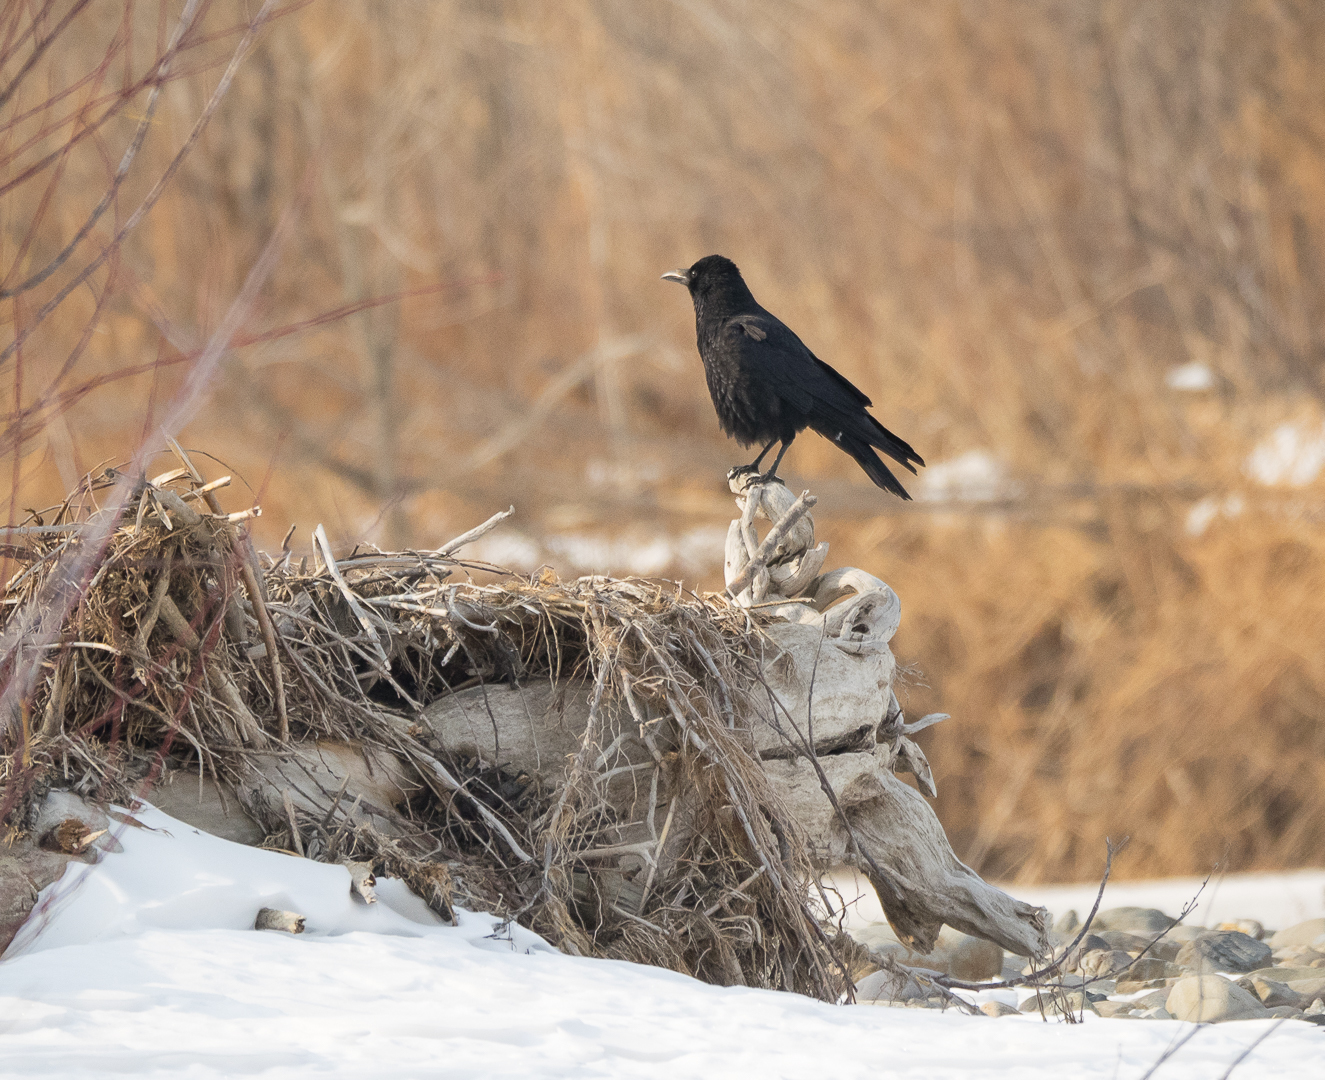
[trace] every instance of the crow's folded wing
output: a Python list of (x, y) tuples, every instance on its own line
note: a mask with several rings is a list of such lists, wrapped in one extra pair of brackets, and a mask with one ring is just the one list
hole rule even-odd
[(817, 358), (792, 331), (771, 314), (738, 314), (727, 321), (722, 334), (722, 346), (737, 358), (740, 368), (806, 415), (822, 412), (830, 415), (840, 413), (844, 418), (856, 415), (872, 403), (867, 396), (830, 366)]

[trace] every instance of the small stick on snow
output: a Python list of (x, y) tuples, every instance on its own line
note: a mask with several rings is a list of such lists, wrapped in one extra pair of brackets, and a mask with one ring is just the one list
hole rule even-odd
[(276, 930), (294, 934), (304, 933), (306, 918), (297, 913), (264, 907), (259, 911), (255, 920), (254, 928), (260, 930)]
[(367, 904), (373, 904), (378, 901), (373, 887), (376, 883), (376, 879), (372, 869), (372, 864), (368, 862), (347, 862), (343, 864), (349, 873), (351, 880), (351, 893), (358, 896)]

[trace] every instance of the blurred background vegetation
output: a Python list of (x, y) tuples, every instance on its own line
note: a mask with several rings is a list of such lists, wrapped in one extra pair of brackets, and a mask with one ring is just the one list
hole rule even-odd
[[(941, 0), (561, 0), (321, 0), (284, 6), (217, 0), (28, 0), (0, 11), (0, 383), (11, 524), (61, 499), (84, 472), (126, 460), (195, 389), (183, 444), (212, 453), (256, 489), (258, 546), (274, 550), (292, 522), (296, 557), (319, 521), (343, 545), (432, 546), (514, 502), (518, 514), (480, 553), (513, 569), (654, 574), (717, 589), (730, 503), (723, 472), (748, 456), (721, 436), (702, 380), (688, 298), (658, 274), (716, 250), (738, 262), (759, 299), (876, 401), (876, 414), (930, 461), (909, 505), (887, 497), (823, 439), (798, 440), (782, 475), (821, 496), (816, 518), (833, 565), (859, 565), (889, 580), (904, 601), (896, 652), (913, 669), (906, 708), (954, 714), (923, 737), (939, 781), (937, 808), (960, 854), (985, 875), (1026, 882), (1095, 876), (1106, 836), (1131, 835), (1123, 876), (1325, 864), (1325, 90), (1325, 8), (1313, 0)], [(208, 338), (224, 325), (234, 347), (190, 385)]]

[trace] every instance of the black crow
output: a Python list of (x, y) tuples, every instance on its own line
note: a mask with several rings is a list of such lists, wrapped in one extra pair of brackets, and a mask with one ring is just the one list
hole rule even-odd
[(709, 255), (688, 268), (665, 273), (661, 277), (687, 285), (694, 304), (699, 352), (704, 365), (707, 383), (722, 429), (744, 446), (767, 443), (747, 470), (755, 471), (774, 444), (781, 442), (779, 453), (765, 479), (774, 479), (784, 454), (798, 433), (807, 427), (832, 440), (855, 459), (876, 485), (908, 500), (910, 496), (872, 448), (876, 447), (913, 473), (924, 461), (907, 443), (890, 432), (865, 410), (872, 401), (828, 364), (817, 358), (787, 326), (757, 303), (734, 263), (721, 255)]

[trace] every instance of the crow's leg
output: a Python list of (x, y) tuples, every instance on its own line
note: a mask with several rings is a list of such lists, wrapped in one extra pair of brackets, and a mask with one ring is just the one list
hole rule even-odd
[(758, 469), (761, 462), (768, 452), (779, 440), (775, 438), (767, 444), (756, 458), (751, 464), (735, 467), (729, 471), (728, 475), (729, 479), (733, 479), (738, 476), (750, 473), (758, 473)]
[(749, 466), (743, 467), (751, 471), (757, 471), (761, 462), (775, 443), (779, 442), (778, 438), (773, 438), (763, 449), (753, 462)]
[[(769, 471), (760, 477), (761, 482), (768, 482), (781, 479), (777, 477), (777, 471), (784, 456), (796, 436), (793, 434), (790, 439), (783, 440), (782, 444), (775, 460)], [(768, 448), (764, 451), (766, 454)], [(755, 464), (758, 465), (758, 459)], [(768, 445), (771, 447), (772, 443)]]

